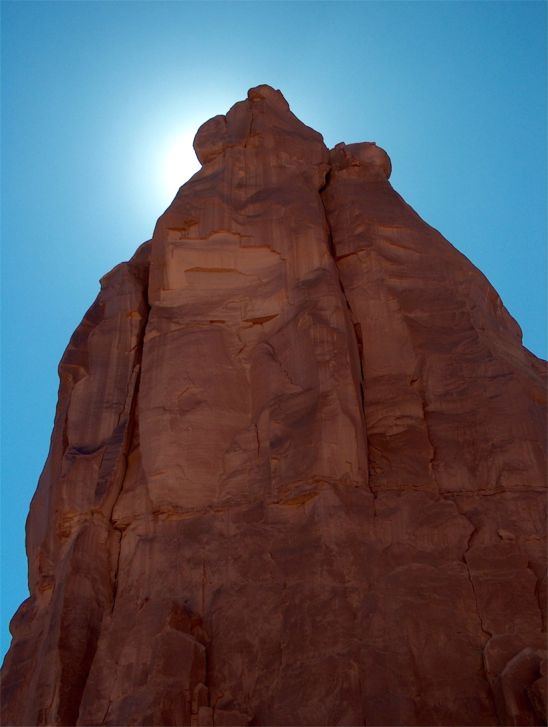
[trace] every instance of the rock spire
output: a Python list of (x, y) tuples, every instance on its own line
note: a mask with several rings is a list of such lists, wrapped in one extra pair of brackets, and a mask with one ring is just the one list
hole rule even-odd
[(148, 241), (101, 280), (101, 291), (71, 339), (59, 366), (60, 390), (50, 451), (26, 524), (30, 595), (11, 620), (13, 641), (1, 674), (4, 725), (538, 725), (545, 712), (545, 364), (522, 347), (520, 330), (483, 274), (416, 214), (391, 187), (389, 155), (371, 142), (326, 148), (321, 135), (295, 118), (280, 91), (260, 85), (227, 112), (200, 127), (194, 145), (203, 168), (181, 188)]

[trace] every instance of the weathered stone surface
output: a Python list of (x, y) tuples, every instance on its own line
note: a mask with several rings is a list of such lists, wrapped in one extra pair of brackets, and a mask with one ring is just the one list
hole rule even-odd
[(361, 354), (365, 385), (365, 408), (371, 485), (374, 490), (410, 487), (448, 493), (489, 493), (541, 489), (545, 486), (544, 431), (544, 372), (537, 359), (522, 347), (520, 330), (485, 277), (433, 229), (424, 223), (390, 186), (387, 178), (390, 168), (384, 153), (372, 144), (337, 145), (329, 182), (323, 194), (341, 280), (361, 339)]
[(101, 293), (74, 335), (60, 365), (61, 387), (50, 453), (31, 508), (27, 531), (31, 595), (12, 620), (13, 643), (3, 667), (3, 723), (24, 725), (540, 725), (545, 704), (545, 366), (522, 347), (519, 329), (480, 272), (410, 209), (389, 185), (391, 159), (373, 143), (338, 145), (329, 153), (319, 134), (295, 119), (281, 93), (260, 85), (225, 115), (216, 117), (199, 128), (194, 145), (203, 167), (181, 190), (158, 222), (153, 239), (103, 279)]

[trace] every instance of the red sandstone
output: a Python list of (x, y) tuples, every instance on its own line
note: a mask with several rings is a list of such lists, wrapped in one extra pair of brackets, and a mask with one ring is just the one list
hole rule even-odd
[(373, 143), (338, 145), (329, 153), (319, 134), (298, 121), (280, 93), (261, 85), (224, 115), (201, 126), (194, 144), (203, 167), (179, 192), (158, 223), (152, 240), (101, 280), (101, 292), (70, 341), (59, 368), (61, 384), (50, 453), (31, 507), (27, 530), (30, 594), (12, 620), (13, 643), (3, 667), (3, 724), (30, 725), (539, 725), (546, 711), (545, 560), (545, 364), (522, 347), (520, 330), (485, 277), (402, 200), (389, 183), (391, 160)]

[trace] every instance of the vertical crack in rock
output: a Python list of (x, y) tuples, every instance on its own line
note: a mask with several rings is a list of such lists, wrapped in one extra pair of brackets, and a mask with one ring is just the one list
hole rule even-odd
[(125, 528), (119, 526), (114, 522), (113, 515), (116, 506), (122, 493), (124, 481), (127, 469), (127, 461), (134, 432), (136, 408), (138, 404), (138, 399), (141, 369), (141, 363), (142, 349), (146, 326), (145, 320), (140, 340), (139, 359), (135, 364), (131, 379), (132, 379), (130, 390), (128, 394), (129, 411), (122, 445), (120, 450), (121, 464), (119, 475), (113, 485), (117, 493), (110, 510), (109, 519), (112, 527), (117, 533), (116, 545), (113, 560), (115, 564), (113, 574), (113, 590), (111, 611), (114, 611), (118, 586), (118, 579), (123, 535)]
[(468, 561), (468, 554), (472, 548), (475, 540), (479, 534), (479, 529), (466, 514), (459, 505), (457, 498), (441, 498), (452, 503), (461, 517), (462, 517), (469, 523), (472, 528), (467, 540), (465, 549), (462, 556), (462, 561), (466, 567), (467, 575), (474, 598), (478, 620), (481, 630), (486, 637), (484, 645), (493, 635), (486, 627), (479, 605), (476, 590)]
[(476, 532), (476, 528), (472, 533), (466, 550), (463, 555), (463, 562), (465, 565), (470, 585), (474, 599), (476, 611), (480, 628), (485, 637), (481, 653), (481, 658), (483, 673), (494, 712), (497, 713), (496, 696), (493, 690), (492, 680), (489, 677), (489, 673), (485, 651), (487, 645), (493, 634), (487, 628), (484, 621), (479, 604), (476, 589), (467, 559), (467, 554), (469, 550), (472, 539)]
[(422, 411), (422, 416), (425, 429), (426, 437), (431, 449), (429, 460), (429, 468), (432, 479), (436, 487), (437, 492), (439, 493), (440, 489), (436, 474), (436, 448), (433, 440), (430, 423), (429, 424), (428, 404), (426, 398), (426, 394), (423, 388), (419, 385), (417, 390), (418, 390), (421, 401)]
[(354, 342), (359, 368), (359, 388), (362, 422), (364, 433), (364, 445), (366, 449), (367, 459), (367, 471), (366, 475), (367, 483), (372, 494), (376, 497), (376, 495), (371, 484), (369, 460), (369, 445), (367, 439), (367, 430), (365, 406), (365, 380), (363, 360), (364, 354), (364, 346), (360, 322), (355, 317), (341, 277), (340, 271), (337, 264), (337, 260), (332, 231), (328, 213), (325, 206), (322, 193), (329, 187), (330, 171), (326, 173), (325, 181), (319, 192), (321, 202), (328, 233), (328, 248), (333, 262), (333, 266), (336, 273), (338, 283), (346, 308), (346, 313), (349, 320), (348, 332), (350, 337)]
[(462, 561), (466, 569), (467, 576), (470, 586), (473, 595), (478, 622), (482, 633), (485, 637), (483, 643), (481, 653), (482, 668), (488, 694), (491, 701), (492, 707), (494, 714), (498, 712), (496, 696), (493, 686), (492, 678), (490, 678), (488, 665), (486, 659), (486, 647), (493, 635), (493, 633), (487, 628), (478, 599), (478, 595), (468, 560), (468, 555), (472, 548), (479, 534), (479, 528), (468, 516), (459, 505), (458, 498), (442, 498), (452, 503), (460, 515), (469, 523), (472, 528), (467, 540), (465, 549), (462, 556)]
[(477, 615), (481, 630), (485, 634), (486, 638), (485, 643), (494, 635), (487, 629), (479, 606), (477, 594), (472, 574), (471, 573), (467, 558), (470, 547), (470, 543), (477, 530), (475, 528), (470, 537), (470, 540), (463, 555), (463, 561), (466, 567), (469, 581), (474, 597)]
[(546, 610), (543, 606), (542, 601), (542, 595), (546, 599), (548, 594), (546, 592), (545, 584), (542, 583), (543, 579), (546, 583), (546, 575), (542, 578), (539, 577), (535, 569), (530, 561), (528, 561), (527, 568), (531, 573), (535, 580), (535, 587), (534, 591), (543, 631), (546, 631)]
[(118, 586), (118, 579), (123, 533), (125, 528), (117, 526), (113, 517), (113, 513), (122, 493), (127, 469), (127, 461), (135, 433), (136, 423), (136, 414), (139, 398), (144, 342), (150, 311), (150, 306), (148, 300), (148, 264), (145, 270), (141, 271), (141, 279), (143, 295), (144, 313), (135, 345), (132, 349), (135, 353), (134, 364), (127, 386), (126, 403), (123, 410), (120, 414), (118, 425), (123, 427), (123, 437), (119, 453), (119, 457), (121, 464), (119, 473), (112, 487), (116, 494), (113, 500), (108, 517), (113, 529), (118, 532), (117, 545), (113, 560), (115, 564), (113, 575), (113, 594), (111, 611), (114, 611)]

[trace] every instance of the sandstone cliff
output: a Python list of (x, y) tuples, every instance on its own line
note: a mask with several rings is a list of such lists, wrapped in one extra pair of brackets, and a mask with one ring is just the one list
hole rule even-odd
[(50, 452), (32, 504), (26, 530), (31, 592), (12, 620), (13, 643), (3, 666), (3, 724), (28, 725), (538, 725), (545, 714), (545, 365), (522, 347), (520, 330), (485, 277), (402, 200), (389, 184), (390, 159), (375, 143), (339, 145), (329, 152), (319, 134), (298, 121), (279, 92), (261, 85), (223, 116), (214, 117), (199, 129), (194, 146), (203, 167), (181, 190), (158, 222), (152, 240), (102, 279), (99, 296), (72, 337), (59, 367), (60, 391)]

